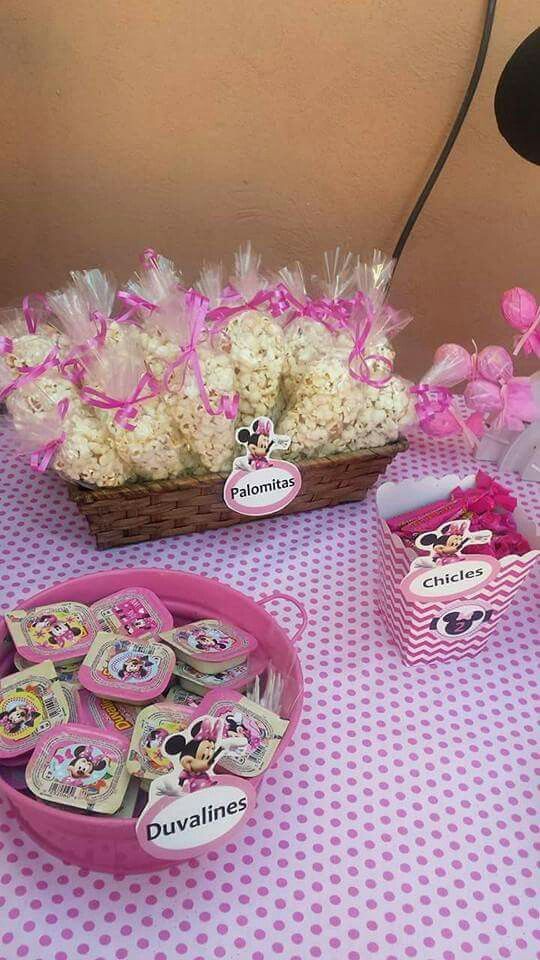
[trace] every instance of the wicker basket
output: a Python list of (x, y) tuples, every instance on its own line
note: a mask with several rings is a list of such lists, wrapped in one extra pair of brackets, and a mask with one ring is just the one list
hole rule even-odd
[[(258, 519), (231, 512), (223, 502), (223, 487), (227, 474), (210, 474), (204, 477), (137, 483), (111, 489), (88, 489), (69, 483), (70, 498), (76, 502), (80, 511), (87, 519), (91, 530), (95, 535), (98, 549), (121, 546), (149, 540), (230, 526)], [(407, 440), (400, 438), (396, 442), (350, 455), (341, 454), (298, 463), (302, 474), (302, 488), (300, 493), (281, 513), (287, 514), (322, 508), (344, 502), (361, 500), (396, 454), (407, 448)]]

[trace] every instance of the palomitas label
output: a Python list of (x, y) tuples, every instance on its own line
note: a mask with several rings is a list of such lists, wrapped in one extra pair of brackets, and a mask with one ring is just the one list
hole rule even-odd
[(235, 470), (227, 479), (224, 490), (224, 499), (228, 508), (243, 515), (262, 516), (276, 513), (292, 502), (301, 490), (302, 481), (300, 472), (295, 464), (285, 461), (273, 461), (271, 466), (253, 471)]

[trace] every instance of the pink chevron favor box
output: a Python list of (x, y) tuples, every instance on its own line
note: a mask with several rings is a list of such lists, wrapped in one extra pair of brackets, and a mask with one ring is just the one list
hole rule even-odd
[(463, 479), (455, 474), (440, 478), (430, 477), (385, 483), (377, 490), (378, 526), (378, 547), (380, 562), (377, 603), (385, 623), (405, 662), (411, 664), (451, 660), (477, 654), (486, 644), (491, 632), (497, 629), (501, 616), (513, 600), (520, 587), (531, 573), (540, 553), (540, 538), (537, 526), (525, 516), (519, 505), (514, 512), (518, 530), (529, 542), (531, 549), (527, 554), (506, 556), (499, 560), (486, 554), (457, 554), (449, 563), (419, 564), (418, 554), (391, 531), (387, 521), (391, 518), (444, 499), (459, 485), (463, 489), (470, 489), (476, 480), (473, 474)]

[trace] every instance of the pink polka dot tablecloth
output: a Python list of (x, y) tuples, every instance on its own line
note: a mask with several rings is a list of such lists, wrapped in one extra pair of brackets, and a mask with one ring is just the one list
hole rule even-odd
[[(128, 877), (90, 873), (51, 858), (20, 831), (6, 804), (2, 803), (0, 902), (2, 919), (1, 960), (174, 960), (267, 960), (275, 956), (290, 960), (408, 960), (530, 960), (537, 957), (534, 842), (536, 823), (534, 640), (538, 635), (539, 579), (530, 580), (478, 658), (411, 668), (402, 664), (374, 608), (374, 494), (363, 503), (100, 553), (57, 478), (40, 478), (9, 454), (7, 442), (2, 450), (3, 484), (1, 601), (5, 608), (67, 576), (122, 566), (163, 566), (216, 576), (255, 598), (276, 590), (289, 592), (305, 604), (310, 620), (299, 645), (306, 685), (304, 714), (292, 746), (269, 773), (260, 792), (257, 815), (234, 840), (218, 852), (154, 874)], [(419, 438), (389, 469), (391, 478), (476, 469), (458, 441), (440, 446)], [(540, 513), (540, 487), (506, 476), (528, 511)], [(276, 604), (275, 613), (288, 630), (294, 630), (295, 611)]]

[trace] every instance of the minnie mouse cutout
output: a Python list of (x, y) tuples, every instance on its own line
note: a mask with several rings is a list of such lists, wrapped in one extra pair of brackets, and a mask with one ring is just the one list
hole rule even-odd
[(242, 428), (236, 431), (236, 440), (246, 447), (246, 455), (235, 460), (234, 464), (235, 468), (252, 471), (271, 467), (273, 462), (270, 456), (271, 448), (285, 450), (290, 447), (291, 440), (290, 436), (274, 434), (273, 421), (267, 417), (257, 417), (251, 424), (249, 428)]
[(245, 736), (227, 736), (227, 724), (222, 719), (208, 716), (204, 716), (195, 720), (185, 732), (172, 734), (165, 739), (160, 750), (173, 764), (173, 771), (151, 781), (149, 792), (150, 801), (166, 796), (178, 797), (213, 785), (218, 781), (212, 776), (214, 768), (220, 757), (227, 753), (231, 753), (248, 746), (248, 742)]
[(161, 746), (161, 752), (173, 765), (172, 771), (154, 779), (150, 784), (148, 804), (137, 821), (136, 833), (140, 844), (147, 853), (159, 859), (178, 860), (213, 849), (217, 841), (230, 836), (253, 811), (255, 804), (255, 791), (248, 781), (229, 775), (215, 775), (214, 768), (222, 756), (248, 747), (248, 740), (243, 736), (228, 735), (227, 726), (223, 719), (205, 715), (194, 720), (184, 732), (169, 735)]
[(474, 544), (488, 544), (492, 539), (492, 530), (469, 531), (470, 521), (466, 519), (443, 524), (434, 531), (423, 533), (415, 539), (415, 546), (420, 550), (429, 550), (429, 556), (419, 556), (411, 563), (411, 570), (456, 562), (463, 557), (462, 551), (467, 546)]

